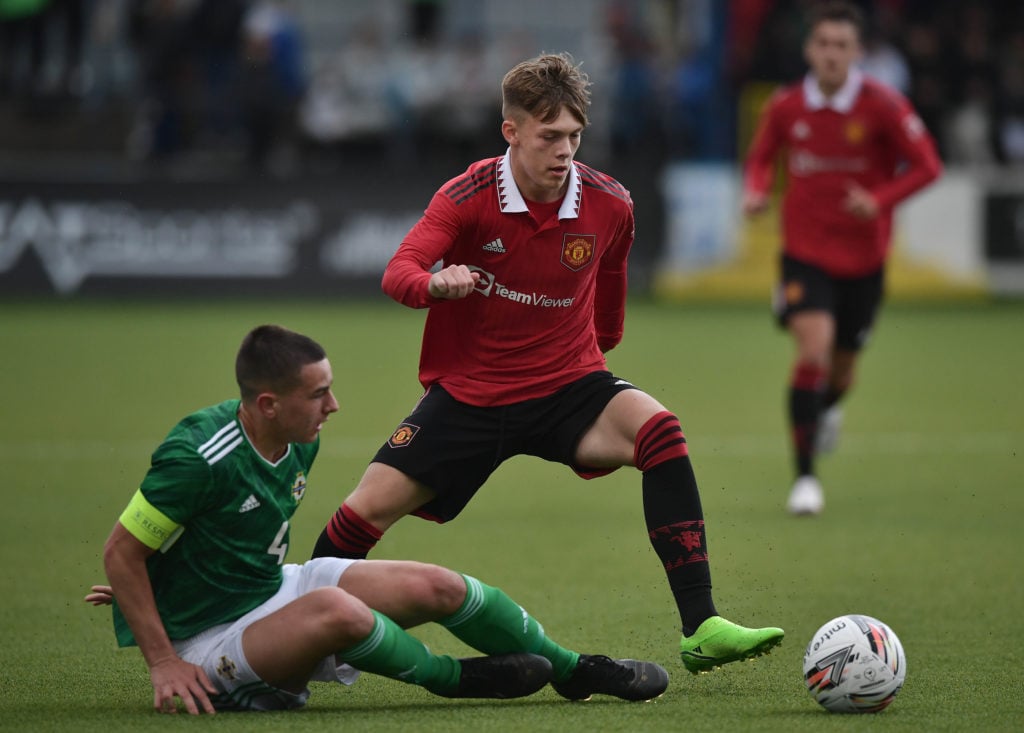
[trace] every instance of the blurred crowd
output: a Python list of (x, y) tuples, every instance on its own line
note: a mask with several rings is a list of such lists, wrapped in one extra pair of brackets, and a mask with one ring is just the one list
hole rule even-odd
[[(490, 154), (500, 149), (497, 126), (500, 101), (497, 81), (512, 62), (554, 47), (509, 24), (490, 26), (491, 0), (400, 0), (325, 2), (314, 0), (0, 0), (0, 126), (45, 127), (47, 114), (65, 119), (111, 109), (123, 110), (122, 123), (100, 132), (117, 137), (117, 150), (136, 160), (166, 160), (202, 150), (229, 151), (256, 170), (288, 171), (310, 153), (344, 145), (379, 145), (391, 160), (407, 160), (419, 151), (455, 146), (460, 154)], [(738, 101), (750, 87), (794, 81), (803, 74), (802, 43), (807, 0), (609, 0), (578, 4), (560, 29), (595, 81), (595, 139), (608, 155), (677, 159), (735, 159), (741, 152), (737, 138)], [(1024, 165), (1024, 4), (1017, 0), (876, 0), (862, 3), (870, 23), (864, 68), (911, 98), (949, 163), (968, 165)], [(546, 6), (530, 0), (521, 12)], [(27, 139), (4, 133), (0, 140)]]

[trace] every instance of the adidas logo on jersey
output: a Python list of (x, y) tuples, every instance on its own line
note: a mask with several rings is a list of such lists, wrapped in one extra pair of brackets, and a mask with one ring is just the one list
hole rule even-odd
[(506, 253), (507, 251), (504, 247), (500, 237), (482, 246), (483, 251), (498, 253)]
[(252, 510), (257, 508), (261, 505), (254, 495), (250, 494), (249, 496), (243, 503), (239, 509), (239, 513), (244, 513)]

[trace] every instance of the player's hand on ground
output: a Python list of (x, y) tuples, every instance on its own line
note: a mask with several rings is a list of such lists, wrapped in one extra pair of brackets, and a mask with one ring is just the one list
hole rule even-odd
[(85, 596), (83, 600), (95, 606), (107, 605), (111, 605), (113, 598), (112, 587), (105, 585), (93, 585), (90, 593)]
[(748, 216), (755, 215), (764, 211), (768, 208), (769, 202), (768, 196), (763, 193), (752, 191), (746, 191), (743, 196), (742, 207), (743, 213)]
[(843, 202), (843, 208), (849, 213), (858, 218), (868, 220), (875, 218), (879, 212), (879, 205), (874, 196), (866, 189), (853, 182), (848, 182), (846, 196)]
[(202, 668), (187, 662), (176, 656), (160, 660), (151, 666), (150, 671), (151, 680), (154, 690), (154, 708), (159, 712), (176, 714), (178, 710), (175, 698), (179, 698), (189, 714), (196, 715), (200, 714), (200, 710), (213, 715), (215, 710), (208, 696), (217, 692)]
[(429, 293), (433, 298), (450, 299), (459, 299), (467, 297), (473, 290), (480, 278), (480, 273), (470, 271), (466, 265), (451, 265), (431, 275), (428, 286)]

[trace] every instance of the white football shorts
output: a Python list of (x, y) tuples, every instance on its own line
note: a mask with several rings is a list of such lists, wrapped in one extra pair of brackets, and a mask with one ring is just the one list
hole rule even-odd
[[(261, 605), (234, 621), (212, 627), (188, 639), (174, 642), (174, 646), (180, 658), (203, 668), (210, 680), (221, 691), (213, 700), (215, 708), (226, 710), (278, 710), (302, 707), (310, 695), (308, 687), (298, 694), (282, 690), (265, 683), (251, 670), (242, 648), (242, 634), (248, 626), (316, 588), (336, 586), (342, 574), (355, 560), (325, 557), (311, 560), (302, 564), (287, 564), (282, 567), (283, 581), (277, 593)], [(337, 682), (351, 686), (358, 677), (360, 672), (345, 664), (339, 664), (332, 656), (324, 659), (311, 676), (311, 681)]]

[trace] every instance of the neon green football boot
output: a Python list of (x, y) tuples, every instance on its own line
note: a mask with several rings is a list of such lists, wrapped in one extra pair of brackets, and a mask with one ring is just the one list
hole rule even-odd
[(765, 654), (781, 643), (784, 637), (784, 632), (781, 628), (769, 627), (757, 629), (742, 627), (719, 616), (712, 616), (703, 622), (691, 636), (682, 636), (680, 643), (680, 652), (682, 661), (687, 670), (694, 674), (708, 672), (727, 663), (751, 659)]

